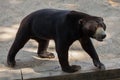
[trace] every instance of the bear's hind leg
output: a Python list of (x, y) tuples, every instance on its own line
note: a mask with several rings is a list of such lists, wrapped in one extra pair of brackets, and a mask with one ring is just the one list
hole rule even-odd
[(37, 53), (40, 58), (54, 58), (55, 57), (53, 53), (47, 52), (47, 49), (49, 44), (49, 40), (47, 40), (39, 39), (38, 42), (39, 43), (38, 46), (38, 52)]
[(30, 38), (31, 37), (27, 34), (30, 34), (23, 31), (24, 30), (19, 30), (14, 41), (14, 42), (11, 47), (8, 54), (7, 59), (7, 63), (10, 67), (14, 67), (16, 63), (15, 61), (15, 57), (17, 53), (25, 44)]

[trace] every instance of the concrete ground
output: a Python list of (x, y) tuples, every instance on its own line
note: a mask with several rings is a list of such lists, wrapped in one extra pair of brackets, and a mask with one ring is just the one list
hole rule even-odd
[[(48, 8), (67, 9), (71, 10), (75, 10), (87, 13), (89, 14), (103, 17), (105, 22), (107, 26), (107, 37), (103, 42), (99, 42), (95, 40), (92, 40), (94, 44), (99, 56), (101, 60), (105, 65), (107, 69), (108, 70), (115, 69), (119, 69), (120, 67), (120, 26), (119, 28), (120, 22), (120, 0), (0, 0), (0, 80), (26, 79), (53, 76), (64, 75), (68, 74), (63, 72), (62, 72), (60, 67), (56, 53), (54, 49), (54, 45), (55, 46), (53, 41), (50, 42), (49, 48), (48, 50), (55, 53), (56, 57), (55, 59), (42, 59), (38, 57), (36, 53), (37, 51), (37, 44), (34, 40), (30, 40), (25, 46), (22, 50), (19, 51), (16, 57), (16, 60), (17, 64), (15, 68), (11, 68), (7, 67), (6, 60), (6, 59), (9, 49), (13, 42), (18, 28), (21, 20), (27, 15), (30, 13), (39, 9)], [(85, 73), (93, 71), (93, 72), (97, 70), (94, 66), (93, 67), (92, 61), (89, 56), (85, 53), (81, 47), (81, 46), (77, 40), (71, 47), (69, 52), (70, 62), (72, 64), (76, 64), (81, 65), (82, 69), (76, 73)], [(45, 79), (48, 80), (50, 79)]]

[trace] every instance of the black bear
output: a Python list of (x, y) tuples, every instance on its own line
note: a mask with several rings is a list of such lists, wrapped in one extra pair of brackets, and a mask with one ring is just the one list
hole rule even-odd
[(79, 40), (84, 50), (89, 54), (93, 61), (94, 65), (100, 69), (105, 69), (105, 66), (101, 63), (94, 47), (90, 39), (91, 38), (95, 39), (99, 41), (103, 41), (103, 40), (106, 36), (105, 32), (106, 28), (106, 27), (103, 21), (103, 18), (99, 17), (76, 11), (69, 10), (65, 10), (47, 9), (41, 9), (43, 10), (39, 10), (30, 14), (23, 19), (17, 32), (15, 40), (11, 47), (7, 58), (7, 62), (9, 66), (14, 67), (16, 63), (15, 61), (15, 57), (17, 53), (25, 44), (29, 39), (33, 39), (37, 41), (39, 45), (38, 47), (38, 51), (37, 53), (39, 57), (44, 58), (54, 58), (54, 54), (52, 53), (47, 52), (47, 48), (49, 43), (49, 40), (54, 40), (57, 54), (59, 59), (59, 62), (63, 71), (68, 72), (73, 72), (78, 71), (80, 67), (76, 65), (69, 65), (68, 58), (68, 51), (70, 46), (74, 41)]

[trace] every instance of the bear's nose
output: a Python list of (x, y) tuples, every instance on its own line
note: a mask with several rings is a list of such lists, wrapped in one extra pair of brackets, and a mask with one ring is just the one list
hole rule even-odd
[(106, 36), (106, 34), (104, 34), (100, 37), (102, 37), (103, 40)]

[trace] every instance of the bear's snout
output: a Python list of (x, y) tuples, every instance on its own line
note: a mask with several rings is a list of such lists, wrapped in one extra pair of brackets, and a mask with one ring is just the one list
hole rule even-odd
[(102, 27), (98, 27), (96, 30), (95, 34), (93, 36), (96, 40), (100, 41), (104, 41), (103, 40), (106, 36), (106, 34), (103, 28)]

